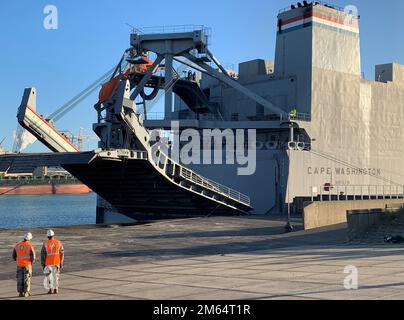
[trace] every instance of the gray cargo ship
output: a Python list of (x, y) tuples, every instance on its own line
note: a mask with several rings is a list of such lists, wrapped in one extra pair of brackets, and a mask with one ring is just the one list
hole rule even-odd
[[(285, 211), (289, 203), (298, 211), (304, 200), (360, 200), (404, 194), (403, 145), (404, 66), (393, 63), (375, 66), (375, 81), (363, 80), (361, 70), (359, 18), (356, 14), (329, 4), (305, 2), (281, 11), (278, 16), (275, 61), (256, 60), (240, 63), (238, 73), (224, 68), (208, 48), (208, 35), (205, 28), (163, 30), (147, 29), (131, 33), (131, 46), (125, 53), (110, 82), (105, 84), (96, 107), (99, 118), (93, 129), (100, 138), (100, 149), (88, 153), (64, 154), (38, 157), (35, 164), (54, 162), (61, 165), (99, 195), (98, 212), (101, 218), (109, 209), (133, 217), (143, 214), (228, 214), (243, 213), (266, 214)], [(199, 160), (184, 164), (173, 155), (173, 148), (165, 150), (161, 144), (156, 148), (151, 139), (151, 130), (165, 131), (170, 138), (191, 128), (202, 135), (205, 129), (255, 130), (256, 141), (252, 147), (245, 138), (245, 152), (253, 151), (256, 156), (253, 174), (240, 174), (240, 163), (226, 164), (201, 164)], [(35, 108), (35, 90), (27, 88), (19, 112), (19, 122), (37, 136), (37, 130), (24, 117)], [(148, 112), (148, 104), (157, 98), (164, 93), (165, 112), (161, 117)], [(196, 74), (189, 72), (184, 76), (173, 68), (175, 63), (193, 69)], [(41, 141), (60, 152), (70, 151), (55, 144), (42, 135)], [(222, 158), (229, 153), (229, 140), (224, 139), (215, 148), (223, 149)], [(166, 144), (171, 147), (185, 145), (172, 139)], [(147, 59), (152, 54), (155, 60)]]

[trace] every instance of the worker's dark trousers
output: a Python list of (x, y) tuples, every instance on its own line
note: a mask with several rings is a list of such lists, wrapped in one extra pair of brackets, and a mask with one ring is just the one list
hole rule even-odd
[(28, 266), (30, 267), (17, 267), (17, 291), (20, 293), (24, 293), (26, 292), (30, 293), (31, 286), (32, 270), (32, 266)]

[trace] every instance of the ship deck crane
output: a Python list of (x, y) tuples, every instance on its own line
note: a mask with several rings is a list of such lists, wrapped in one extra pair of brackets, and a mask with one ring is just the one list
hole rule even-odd
[[(17, 136), (22, 135), (25, 129), (54, 152), (76, 152), (81, 150), (80, 146), (75, 145), (61, 132), (56, 129), (55, 123), (72, 110), (101, 86), (102, 86), (99, 96), (100, 101), (107, 99), (113, 92), (116, 88), (116, 85), (122, 74), (128, 73), (127, 65), (124, 61), (125, 53), (116, 67), (111, 69), (55, 111), (46, 119), (39, 114), (36, 109), (36, 88), (26, 88), (23, 97), (22, 102), (19, 108), (17, 117), (20, 126), (17, 130)], [(153, 62), (146, 57), (141, 57), (144, 58), (135, 65), (134, 70), (138, 73), (145, 73)], [(14, 146), (16, 154), (20, 151), (20, 143)], [(21, 142), (22, 139), (17, 137), (16, 140)], [(80, 145), (80, 137), (78, 141)]]
[[(18, 113), (18, 121), (54, 152), (64, 152), (63, 158), (50, 156), (49, 161), (58, 161), (62, 166), (121, 212), (136, 210), (158, 213), (183, 211), (187, 212), (192, 211), (202, 213), (222, 212), (228, 214), (248, 213), (252, 209), (249, 197), (237, 191), (206, 178), (177, 162), (158, 148), (150, 145), (150, 134), (136, 110), (136, 96), (153, 100), (160, 90), (164, 90), (166, 107), (168, 98), (170, 98), (180, 80), (175, 74), (172, 62), (175, 54), (165, 56), (153, 50), (143, 50), (134, 52), (135, 47), (132, 38), (132, 46), (125, 53), (117, 66), (112, 73), (110, 80), (103, 85), (96, 108), (98, 112), (98, 122), (93, 129), (103, 142), (103, 148), (90, 153), (77, 152), (78, 148), (53, 126), (53, 122), (72, 109), (80, 98), (75, 97), (59, 110), (51, 115), (50, 119), (45, 119), (36, 112), (36, 88), (25, 88), (23, 100)], [(122, 170), (121, 164), (133, 166), (129, 171), (133, 176), (123, 177), (115, 173)], [(164, 70), (164, 78), (155, 75), (165, 59)], [(152, 62), (146, 58), (148, 51), (157, 54), (156, 60)], [(108, 177), (107, 182), (100, 180), (100, 170)], [(154, 88), (153, 92), (146, 97), (144, 88)], [(88, 155), (91, 159), (81, 163), (79, 157)], [(183, 84), (181, 92), (191, 90), (189, 86)], [(257, 96), (247, 90), (246, 94), (258, 100)], [(129, 183), (122, 189), (122, 178)], [(199, 66), (209, 73), (207, 67), (202, 64)], [(269, 102), (263, 99), (262, 103), (272, 106)], [(37, 161), (38, 164), (46, 155), (42, 155)], [(80, 95), (84, 98), (88, 95), (84, 92)], [(71, 162), (66, 154), (72, 155)], [(138, 180), (143, 173), (143, 181)], [(102, 111), (106, 111), (104, 119)], [(195, 65), (200, 61), (194, 60)], [(221, 75), (214, 75), (221, 79)], [(124, 62), (129, 62), (125, 67)]]

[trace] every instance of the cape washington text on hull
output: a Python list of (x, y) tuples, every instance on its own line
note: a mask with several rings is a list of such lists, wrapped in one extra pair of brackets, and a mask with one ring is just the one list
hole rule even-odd
[(381, 176), (381, 169), (379, 168), (360, 168), (338, 167), (334, 168), (328, 167), (308, 167), (306, 172), (310, 175), (329, 175), (336, 174), (334, 175), (358, 176), (362, 175)]

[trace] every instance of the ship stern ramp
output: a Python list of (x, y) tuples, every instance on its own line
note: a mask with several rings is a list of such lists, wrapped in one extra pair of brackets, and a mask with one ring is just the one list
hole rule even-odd
[(86, 164), (62, 164), (63, 167), (91, 188), (100, 196), (107, 201), (121, 213), (130, 215), (136, 212), (149, 214), (195, 215), (210, 215), (221, 214), (225, 215), (246, 214), (251, 210), (249, 197), (205, 178), (186, 168), (172, 161), (161, 153), (157, 162), (149, 161), (149, 155), (146, 151), (121, 150), (96, 151), (95, 156), (90, 163)]
[(15, 172), (33, 170), (40, 166), (60, 165), (108, 202), (121, 213), (133, 217), (136, 213), (155, 214), (162, 214), (184, 216), (217, 215), (230, 215), (247, 214), (251, 209), (249, 197), (201, 176), (190, 170), (172, 161), (161, 153), (158, 158), (150, 162), (148, 152), (122, 149), (116, 150), (106, 150), (99, 149), (89, 152), (37, 154), (27, 154), (9, 155), (0, 157), (0, 171)]

